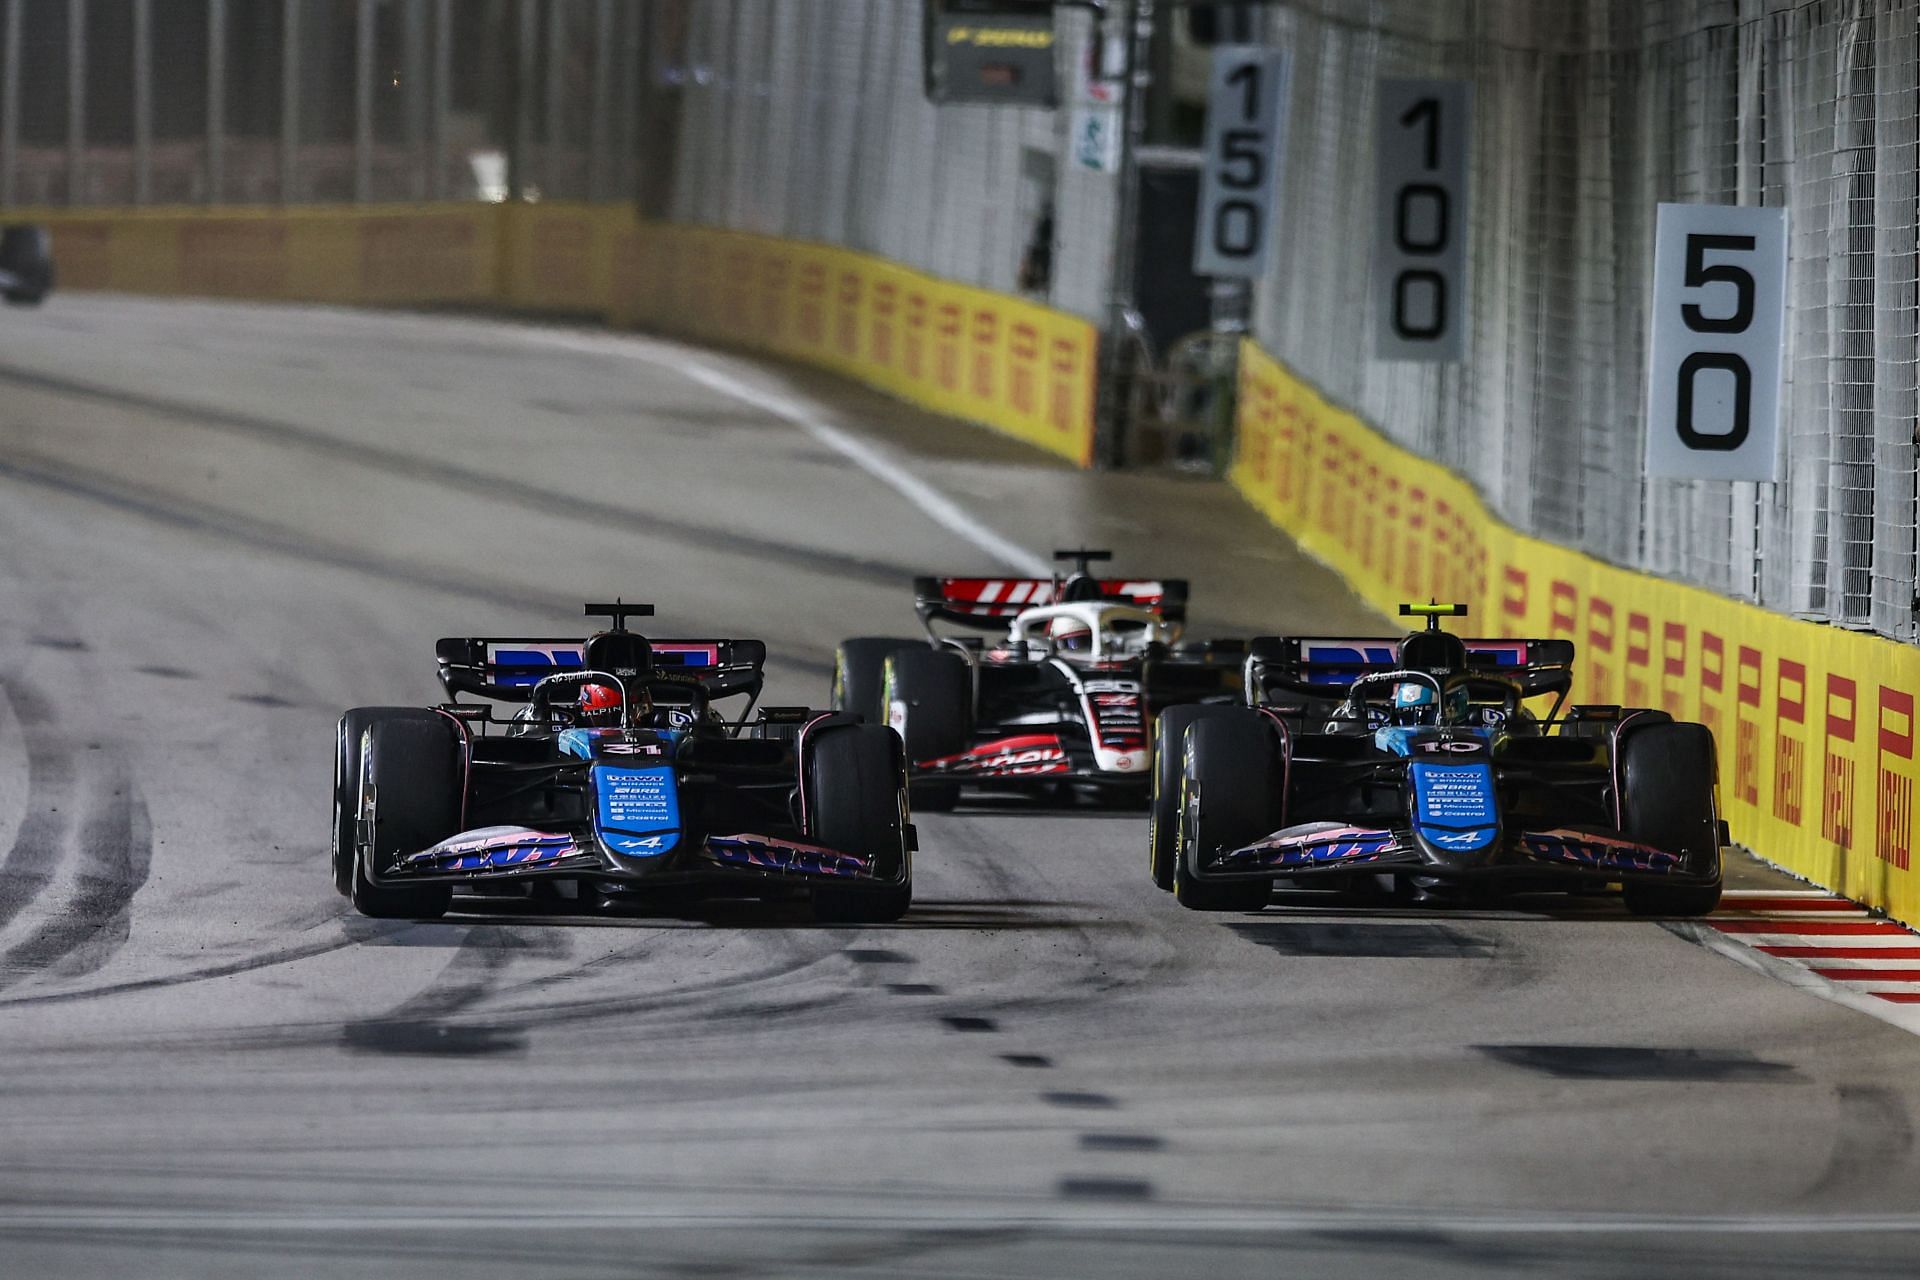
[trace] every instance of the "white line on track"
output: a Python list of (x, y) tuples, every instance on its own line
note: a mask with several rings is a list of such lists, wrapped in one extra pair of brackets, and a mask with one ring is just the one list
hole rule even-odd
[(634, 336), (616, 337), (507, 326), (528, 342), (579, 352), (639, 360), (651, 366), (680, 375), (700, 385), (789, 422), (907, 499), (938, 525), (1028, 577), (1051, 577), (1054, 569), (1045, 560), (996, 531), (870, 443), (828, 421), (821, 412), (801, 398), (752, 384), (697, 358), (689, 348)]
[(319, 1231), (518, 1231), (564, 1228), (666, 1228), (688, 1226), (741, 1229), (886, 1230), (904, 1227), (962, 1229), (991, 1225), (1125, 1233), (1208, 1232), (1276, 1233), (1335, 1230), (1442, 1230), (1453, 1234), (1594, 1235), (1857, 1235), (1869, 1233), (1920, 1233), (1920, 1215), (1630, 1214), (1476, 1212), (1472, 1210), (1271, 1209), (1189, 1205), (1133, 1208), (1121, 1214), (1104, 1207), (981, 1204), (978, 1208), (854, 1214), (823, 1205), (821, 1212), (775, 1211), (759, 1213), (626, 1209), (397, 1210), (385, 1207), (361, 1212), (240, 1212), (228, 1210), (67, 1209), (55, 1207), (0, 1208), (0, 1230), (55, 1230), (109, 1234), (132, 1231), (185, 1230), (247, 1234)]

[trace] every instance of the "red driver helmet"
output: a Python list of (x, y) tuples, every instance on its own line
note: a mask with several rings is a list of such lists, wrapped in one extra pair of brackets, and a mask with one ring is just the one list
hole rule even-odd
[(599, 683), (589, 683), (582, 686), (577, 705), (579, 722), (584, 725), (617, 725), (621, 723), (624, 706), (620, 690), (615, 686)]

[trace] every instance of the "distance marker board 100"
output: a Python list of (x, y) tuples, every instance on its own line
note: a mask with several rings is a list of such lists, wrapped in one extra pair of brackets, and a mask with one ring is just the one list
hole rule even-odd
[(1376, 143), (1375, 245), (1373, 279), (1376, 357), (1385, 360), (1456, 362), (1465, 357), (1468, 218), (1468, 145), (1471, 129), (1471, 93), (1467, 81), (1390, 78), (1379, 81)]
[(1658, 206), (1648, 363), (1646, 471), (1649, 476), (1769, 482), (1778, 479), (1780, 393), (1788, 241), (1784, 208), (1663, 203)]

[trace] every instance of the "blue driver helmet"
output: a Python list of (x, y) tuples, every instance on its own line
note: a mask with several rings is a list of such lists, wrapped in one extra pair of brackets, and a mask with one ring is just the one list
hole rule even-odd
[(1433, 686), (1419, 681), (1404, 681), (1393, 686), (1392, 705), (1396, 721), (1403, 724), (1416, 724), (1429, 721), (1432, 712), (1438, 709), (1438, 698)]

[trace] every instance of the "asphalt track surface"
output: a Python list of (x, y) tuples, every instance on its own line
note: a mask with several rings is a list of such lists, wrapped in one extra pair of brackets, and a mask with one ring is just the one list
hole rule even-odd
[(700, 916), (569, 921), (491, 909), (429, 923), (363, 921), (332, 893), (325, 867), (332, 725), (346, 705), (430, 701), (438, 635), (582, 629), (579, 602), (618, 593), (659, 603), (658, 632), (761, 634), (773, 644), (776, 700), (822, 703), (838, 637), (910, 629), (909, 574), (1002, 567), (777, 405), (830, 424), (1022, 548), (1111, 543), (1125, 568), (1189, 574), (1200, 631), (1331, 630), (1382, 625), (1219, 488), (1165, 477), (1082, 475), (1002, 441), (788, 371), (637, 339), (464, 319), (63, 296), (41, 311), (0, 313), (0, 1275), (196, 1276), (1378, 1276), (1912, 1275), (1920, 1271), (1920, 1038), (1739, 966), (1604, 899), (1456, 913), (1345, 910), (1298, 894), (1252, 916), (1189, 915), (1146, 881), (1143, 818), (1013, 810), (924, 817), (915, 910), (895, 927), (814, 928), (790, 907), (726, 906)]

